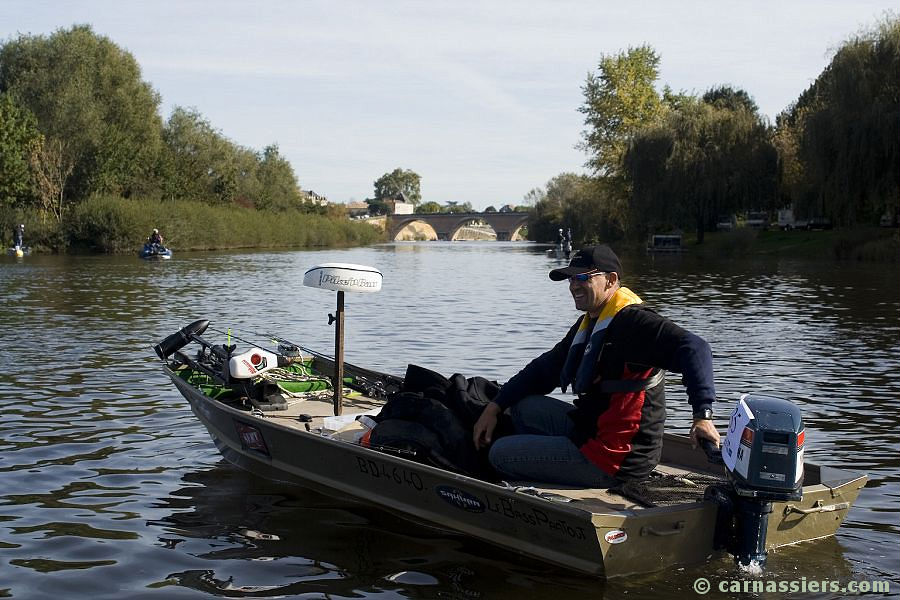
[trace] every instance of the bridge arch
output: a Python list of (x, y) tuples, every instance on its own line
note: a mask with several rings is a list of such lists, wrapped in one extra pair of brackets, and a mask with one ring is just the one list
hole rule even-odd
[[(433, 226), (423, 219), (417, 218), (409, 218), (397, 223), (388, 223), (387, 231), (389, 231), (391, 241), (398, 241), (398, 237), (411, 225), (418, 223), (424, 225), (427, 229), (426, 235), (428, 240), (433, 240), (440, 239), (438, 233)], [(413, 231), (412, 236), (413, 240), (419, 239)], [(418, 215), (403, 215), (411, 217), (418, 217)]]
[(497, 241), (505, 241), (512, 240), (527, 223), (530, 213), (522, 212), (491, 212), (489, 213), (443, 213), (400, 215), (390, 215), (387, 220), (386, 227), (391, 239), (395, 239), (400, 231), (410, 223), (416, 221), (421, 221), (430, 225), (435, 231), (439, 240), (450, 240), (459, 228), (472, 221), (477, 220), (483, 221), (497, 233)]

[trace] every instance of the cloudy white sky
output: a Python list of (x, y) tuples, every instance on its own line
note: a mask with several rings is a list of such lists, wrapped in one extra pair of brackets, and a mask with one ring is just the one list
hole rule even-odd
[(896, 0), (618, 1), (587, 0), (527, 1), (345, 1), (341, 0), (247, 1), (0, 0), (0, 40), (23, 34), (45, 34), (83, 22), (135, 55), (145, 77), (162, 96), (161, 116), (168, 118), (174, 106), (194, 107), (233, 142), (259, 150), (274, 142), (294, 167), (301, 185), (340, 203), (372, 196), (374, 179), (398, 166), (421, 174), (423, 200), (470, 202), (475, 208), (521, 202), (524, 195), (563, 171), (583, 172), (584, 154), (575, 148), (582, 127), (581, 86), (602, 55), (647, 43), (661, 55), (661, 85), (696, 93), (726, 83), (747, 90), (771, 120), (819, 75), (839, 43), (896, 7)]

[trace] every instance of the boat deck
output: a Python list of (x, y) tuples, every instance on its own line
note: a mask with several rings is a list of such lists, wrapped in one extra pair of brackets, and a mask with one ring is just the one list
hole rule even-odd
[[(588, 510), (631, 510), (674, 505), (694, 501), (702, 501), (705, 488), (710, 484), (724, 483), (724, 476), (711, 465), (709, 470), (691, 466), (672, 464), (659, 464), (649, 479), (637, 484), (628, 484), (610, 490), (590, 488), (564, 487), (538, 482), (515, 481), (508, 484), (544, 497), (552, 497), (561, 502), (577, 502), (579, 507)], [(257, 415), (291, 428), (321, 433), (335, 439), (355, 444), (365, 428), (355, 417), (367, 414), (377, 414), (383, 405), (383, 400), (372, 399), (356, 392), (350, 392), (344, 397), (342, 415), (338, 417), (334, 416), (333, 396), (330, 390), (295, 398), (286, 398), (287, 407), (283, 410), (253, 411)]]

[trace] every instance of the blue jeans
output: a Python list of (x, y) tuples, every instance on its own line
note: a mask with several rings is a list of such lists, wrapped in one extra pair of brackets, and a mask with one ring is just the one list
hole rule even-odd
[(570, 439), (575, 424), (567, 415), (575, 407), (565, 402), (548, 396), (528, 396), (509, 409), (515, 434), (497, 439), (492, 445), (489, 452), (489, 462), (506, 479), (520, 481), (539, 482), (590, 488), (607, 488), (616, 484), (618, 480), (603, 471), (584, 456)]

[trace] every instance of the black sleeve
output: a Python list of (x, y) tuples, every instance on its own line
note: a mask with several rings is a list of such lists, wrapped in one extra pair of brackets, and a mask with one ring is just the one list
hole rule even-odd
[(566, 336), (551, 349), (533, 360), (506, 383), (502, 387), (494, 400), (501, 408), (505, 409), (513, 405), (526, 396), (538, 394), (547, 394), (560, 385), (560, 374), (563, 368), (573, 338), (583, 318), (583, 315), (570, 329)]
[(689, 401), (695, 411), (710, 408), (715, 399), (712, 352), (708, 343), (698, 336), (682, 328), (663, 317), (649, 310), (630, 310), (626, 309), (617, 318), (624, 317), (623, 330), (623, 359), (627, 362), (642, 364), (655, 367), (682, 374)]

